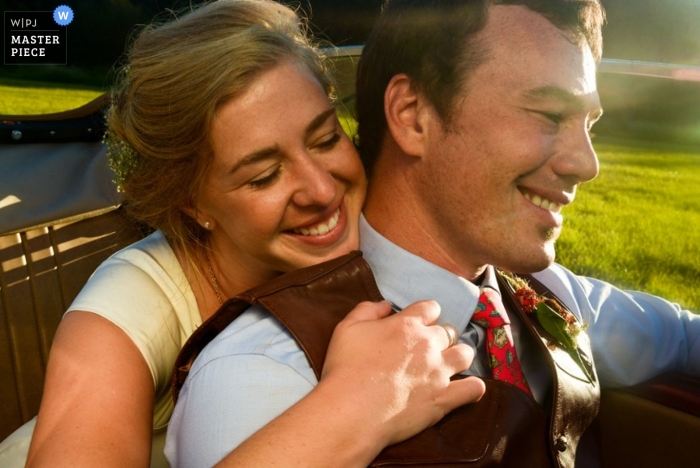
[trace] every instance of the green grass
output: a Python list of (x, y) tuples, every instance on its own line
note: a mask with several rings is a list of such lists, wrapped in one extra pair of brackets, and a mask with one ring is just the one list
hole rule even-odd
[[(602, 141), (595, 144), (602, 167), (598, 178), (579, 189), (575, 203), (565, 209), (565, 225), (557, 246), (557, 260), (575, 273), (602, 279), (624, 288), (644, 291), (664, 297), (696, 312), (700, 311), (700, 149), (691, 150), (647, 143), (621, 142), (606, 142)], [(0, 80), (0, 114), (19, 114), (56, 112), (80, 106), (101, 94), (104, 90), (92, 88)], [(355, 124), (346, 111), (341, 110), (341, 121), (348, 134), (354, 134)]]
[(664, 297), (696, 312), (700, 311), (700, 203), (700, 149), (684, 149), (647, 144), (626, 143), (596, 143), (601, 169), (597, 179), (579, 188), (575, 202), (564, 210), (565, 222), (562, 234), (557, 244), (557, 261), (578, 274), (600, 278), (624, 288), (640, 290)]
[(2, 79), (0, 83), (0, 114), (9, 115), (16, 115), (39, 114), (58, 112), (75, 108), (85, 104), (104, 93), (104, 89), (94, 87), (63, 84), (56, 84), (40, 82), (29, 82), (20, 80)]

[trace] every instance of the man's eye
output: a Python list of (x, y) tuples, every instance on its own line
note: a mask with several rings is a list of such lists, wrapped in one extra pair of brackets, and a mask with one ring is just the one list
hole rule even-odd
[(562, 115), (557, 113), (540, 111), (538, 113), (546, 118), (552, 122), (556, 124), (558, 124), (563, 120), (563, 116)]

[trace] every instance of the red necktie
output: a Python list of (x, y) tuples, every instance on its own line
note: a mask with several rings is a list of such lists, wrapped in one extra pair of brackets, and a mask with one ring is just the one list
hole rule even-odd
[(524, 375), (515, 350), (509, 319), (501, 301), (499, 293), (491, 288), (485, 286), (481, 291), (476, 310), (471, 319), (485, 327), (487, 332), (486, 347), (493, 378), (512, 384), (516, 386), (532, 397), (532, 394)]

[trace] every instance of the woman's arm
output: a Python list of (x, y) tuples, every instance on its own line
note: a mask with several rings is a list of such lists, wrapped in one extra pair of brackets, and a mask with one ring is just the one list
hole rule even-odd
[[(447, 348), (447, 335), (443, 329), (434, 325), (439, 314), (439, 308), (435, 302), (422, 302), (405, 309), (402, 313), (390, 316), (390, 305), (383, 303), (362, 303), (336, 327), (329, 349), (321, 381), (311, 392), (236, 448), (217, 466), (226, 467), (280, 466), (329, 467), (366, 467), (384, 447), (408, 438), (440, 420), (446, 413), (460, 405), (476, 401), (484, 394), (484, 383), (478, 378), (450, 381), (451, 376), (469, 367), (473, 358), (473, 351), (463, 344)], [(207, 422), (216, 425), (216, 420)]]
[(44, 392), (35, 431), (30, 448), (27, 467), (147, 467), (150, 460), (154, 391), (153, 380), (146, 362), (134, 343), (122, 330), (106, 319), (90, 312), (74, 311), (66, 315), (59, 326), (50, 353)]

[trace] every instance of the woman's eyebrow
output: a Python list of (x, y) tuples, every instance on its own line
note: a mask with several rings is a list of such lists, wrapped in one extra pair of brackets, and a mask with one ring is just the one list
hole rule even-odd
[(316, 130), (320, 127), (327, 121), (330, 116), (335, 114), (335, 111), (332, 107), (316, 116), (305, 128), (305, 136), (307, 137)]
[[(279, 152), (279, 147), (276, 145), (253, 152), (247, 155), (242, 158), (230, 169), (229, 174), (232, 174), (239, 170), (242, 166), (253, 164), (270, 157)], [(330, 108), (317, 115), (304, 129), (305, 137), (307, 137), (320, 127), (327, 121), (329, 117), (335, 114), (335, 110)]]
[(232, 174), (239, 170), (241, 167), (255, 163), (268, 158), (279, 152), (279, 148), (275, 145), (249, 154), (245, 156), (241, 159), (229, 170), (229, 174)]

